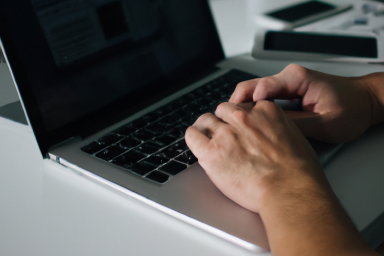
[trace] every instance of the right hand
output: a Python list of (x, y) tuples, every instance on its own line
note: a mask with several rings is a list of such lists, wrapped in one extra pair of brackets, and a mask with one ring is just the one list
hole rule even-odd
[(330, 75), (307, 69), (296, 64), (290, 64), (283, 71), (273, 76), (255, 79), (239, 83), (229, 101), (236, 104), (253, 101), (257, 101), (269, 98), (280, 99), (292, 99), (302, 97), (303, 112), (293, 111), (286, 111), (287, 115), (291, 118), (306, 137), (330, 143), (341, 143), (350, 141), (356, 138), (362, 134), (372, 125), (380, 122), (382, 117), (378, 117), (376, 111), (379, 107), (378, 101), (375, 97), (364, 77), (349, 78)]

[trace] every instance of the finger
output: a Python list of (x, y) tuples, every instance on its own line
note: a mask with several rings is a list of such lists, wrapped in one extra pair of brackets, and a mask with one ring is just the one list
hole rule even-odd
[(192, 126), (190, 126), (186, 131), (185, 135), (185, 139), (188, 146), (195, 156), (199, 159), (204, 153), (203, 153), (208, 146), (210, 139), (204, 134), (196, 128)]
[(253, 96), (253, 101), (263, 100), (268, 98), (281, 99), (291, 99), (303, 96), (306, 92), (308, 88), (310, 80), (310, 70), (296, 64), (290, 64), (283, 70), (278, 74), (273, 76), (267, 77), (261, 79), (257, 82)]
[(242, 82), (238, 84), (230, 99), (229, 98), (229, 102), (236, 103), (248, 102), (253, 101), (253, 94), (255, 90), (255, 88), (259, 79), (252, 79), (254, 80), (250, 80)]
[(265, 123), (266, 120), (270, 120), (266, 122), (268, 123), (272, 123), (272, 124), (283, 118), (283, 116), (286, 116), (280, 106), (273, 102), (266, 100), (260, 100), (262, 101), (258, 101), (252, 110), (252, 114), (258, 119), (259, 125), (262, 123)]
[(241, 103), (235, 104), (239, 107), (243, 109), (247, 112), (251, 112), (251, 111), (255, 105), (257, 103), (255, 102), (247, 102), (245, 103)]
[(240, 107), (233, 103), (229, 103), (225, 102), (220, 104), (217, 108), (215, 113), (217, 117), (224, 121), (225, 122), (234, 126), (237, 126), (237, 124), (246, 122), (248, 112)]
[(199, 117), (193, 125), (193, 127), (197, 128), (199, 130), (203, 133), (209, 138), (210, 138), (214, 137), (215, 131), (219, 129), (219, 127), (225, 125), (221, 120), (214, 115), (210, 113), (207, 113)]

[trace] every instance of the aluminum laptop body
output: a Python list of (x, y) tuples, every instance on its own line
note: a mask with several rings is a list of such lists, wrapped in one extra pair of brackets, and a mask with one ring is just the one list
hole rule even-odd
[[(3, 0), (0, 4), (0, 33), (2, 46), (29, 123), (34, 131), (42, 156), (70, 168), (99, 183), (120, 191), (179, 219), (247, 249), (255, 251), (269, 247), (264, 227), (259, 215), (243, 208), (224, 196), (213, 184), (198, 163), (194, 163), (162, 184), (147, 179), (143, 176), (99, 158), (82, 150), (96, 140), (190, 93), (231, 72), (229, 68), (218, 68), (215, 64), (226, 62), (219, 39), (207, 1), (203, 0), (43, 0), (21, 1)], [(330, 150), (324, 147), (319, 154), (328, 159)]]

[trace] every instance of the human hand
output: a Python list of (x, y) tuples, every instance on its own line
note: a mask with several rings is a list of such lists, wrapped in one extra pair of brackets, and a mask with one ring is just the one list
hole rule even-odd
[(230, 102), (237, 103), (253, 101), (257, 101), (268, 98), (283, 99), (291, 99), (302, 97), (303, 112), (291, 111), (286, 111), (287, 115), (291, 118), (303, 133), (307, 137), (331, 143), (339, 143), (351, 141), (359, 136), (363, 133), (372, 125), (382, 121), (383, 115), (379, 110), (381, 106), (370, 87), (371, 76), (351, 78), (335, 76), (322, 73), (307, 69), (295, 64), (291, 64), (278, 74), (273, 76), (246, 81), (239, 84), (231, 97)]
[(232, 103), (222, 103), (217, 107), (216, 116), (209, 113), (201, 116), (192, 127), (188, 128), (185, 136), (187, 144), (198, 159), (200, 164), (205, 170), (212, 181), (225, 195), (244, 207), (252, 211), (259, 212), (260, 208), (260, 203), (267, 192), (279, 190), (282, 194), (289, 190), (297, 191), (307, 186), (313, 188), (317, 186), (322, 187), (328, 187), (327, 182), (313, 150), (301, 133), (280, 107), (270, 101), (259, 101), (254, 107), (246, 110)]
[(271, 251), (275, 255), (375, 255), (358, 232), (333, 193), (327, 181), (313, 150), (295, 124), (275, 103), (267, 101), (258, 101), (254, 107), (244, 109), (232, 103), (221, 103), (216, 110), (216, 116), (209, 113), (200, 117), (193, 126), (188, 128), (185, 135), (186, 143), (197, 158), (209, 177), (222, 193), (240, 205), (252, 211), (260, 213), (267, 232)]

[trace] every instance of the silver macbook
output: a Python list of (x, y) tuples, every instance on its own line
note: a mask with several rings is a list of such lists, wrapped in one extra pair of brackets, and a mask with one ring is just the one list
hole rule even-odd
[[(217, 105), (228, 100), (238, 82), (255, 78), (257, 74), (246, 73), (234, 66), (228, 69), (218, 68), (217, 63), (225, 63), (225, 58), (207, 0), (20, 0), (1, 0), (0, 5), (0, 34), (2, 46), (29, 123), (33, 130), (43, 158), (48, 158), (106, 186), (120, 191), (179, 219), (238, 245), (253, 251), (269, 247), (263, 224), (258, 214), (246, 210), (224, 196), (211, 182), (184, 141), (184, 132), (201, 114), (214, 111)], [(319, 156), (324, 164), (337, 148), (326, 145), (317, 145)]]

